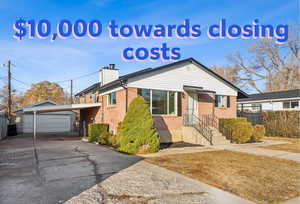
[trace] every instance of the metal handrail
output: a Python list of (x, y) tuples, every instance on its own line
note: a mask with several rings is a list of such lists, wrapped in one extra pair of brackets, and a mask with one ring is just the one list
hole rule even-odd
[(201, 119), (194, 115), (188, 114), (184, 114), (183, 117), (183, 122), (185, 126), (189, 126), (193, 127), (199, 132), (200, 132), (203, 137), (212, 145), (213, 145), (213, 135), (212, 131), (209, 127), (205, 122), (206, 121), (201, 120)]
[(219, 121), (217, 117), (213, 115), (201, 115), (201, 117), (205, 124), (207, 126), (215, 128), (218, 130), (219, 128)]

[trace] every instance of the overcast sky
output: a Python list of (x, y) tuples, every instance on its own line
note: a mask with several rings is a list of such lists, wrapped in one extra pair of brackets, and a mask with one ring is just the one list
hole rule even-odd
[[(43, 80), (60, 81), (72, 78), (96, 71), (110, 63), (114, 63), (122, 75), (145, 68), (157, 66), (168, 63), (163, 61), (125, 62), (120, 57), (123, 49), (130, 46), (135, 47), (152, 47), (159, 46), (166, 41), (170, 47), (180, 47), (181, 59), (192, 57), (209, 67), (228, 64), (226, 56), (237, 51), (246, 53), (248, 44), (254, 40), (237, 39), (239, 40), (223, 39), (211, 40), (204, 35), (197, 39), (152, 39), (148, 40), (138, 39), (111, 39), (104, 35), (95, 40), (87, 38), (50, 41), (39, 39), (25, 39), (19, 42), (13, 38), (14, 33), (13, 24), (18, 18), (31, 19), (49, 19), (53, 25), (65, 18), (74, 21), (81, 18), (87, 21), (98, 18), (106, 26), (111, 19), (120, 24), (178, 24), (189, 18), (193, 24), (199, 24), (204, 28), (212, 24), (218, 23), (224, 17), (228, 22), (241, 25), (250, 23), (255, 19), (259, 19), (260, 23), (274, 25), (292, 23), (299, 23), (299, 0), (228, 0), (224, 1), (216, 0), (152, 1), (128, 0), (129, 1), (106, 0), (45, 0), (41, 1), (21, 0), (1, 0), (0, 5), (0, 61), (1, 65), (9, 59), (16, 65), (12, 69), (13, 77), (28, 84), (35, 83)], [(75, 81), (75, 91), (79, 91), (98, 81), (98, 75), (93, 75), (88, 77)], [(29, 86), (13, 80), (13, 87), (19, 91), (25, 91)], [(1, 77), (6, 77), (6, 69), (0, 66), (0, 86), (5, 80)], [(69, 83), (61, 83), (62, 87), (69, 89)]]

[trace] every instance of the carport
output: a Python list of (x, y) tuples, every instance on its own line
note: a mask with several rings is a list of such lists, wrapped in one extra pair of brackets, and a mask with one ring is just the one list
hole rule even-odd
[(88, 104), (71, 104), (63, 105), (49, 106), (45, 106), (29, 108), (24, 108), (23, 112), (27, 112), (33, 113), (33, 132), (34, 140), (36, 139), (37, 129), (37, 116), (39, 113), (46, 112), (51, 112), (64, 111), (79, 110), (96, 108), (101, 106), (101, 103), (90, 103)]

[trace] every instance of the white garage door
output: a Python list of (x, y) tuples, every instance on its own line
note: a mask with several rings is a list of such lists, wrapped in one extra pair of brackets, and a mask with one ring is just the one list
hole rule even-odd
[[(71, 130), (71, 118), (70, 116), (62, 115), (37, 115), (37, 132), (67, 132)], [(32, 133), (33, 131), (33, 115), (24, 115), (23, 118), (23, 132), (26, 133)]]

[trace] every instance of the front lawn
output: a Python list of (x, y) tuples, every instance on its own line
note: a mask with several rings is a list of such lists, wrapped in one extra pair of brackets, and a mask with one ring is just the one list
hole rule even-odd
[(292, 138), (274, 137), (266, 137), (263, 139), (270, 140), (278, 140), (291, 142), (291, 144), (281, 144), (275, 145), (263, 146), (259, 146), (262, 148), (285, 151), (295, 153), (300, 153), (300, 138)]
[(254, 155), (250, 154), (230, 151), (226, 150), (221, 151), (203, 152), (198, 153), (162, 156), (163, 157), (146, 158), (148, 162), (177, 172), (232, 193), (249, 200), (251, 200), (257, 203), (277, 203), (294, 197), (300, 195), (300, 164), (296, 162), (280, 159)]

